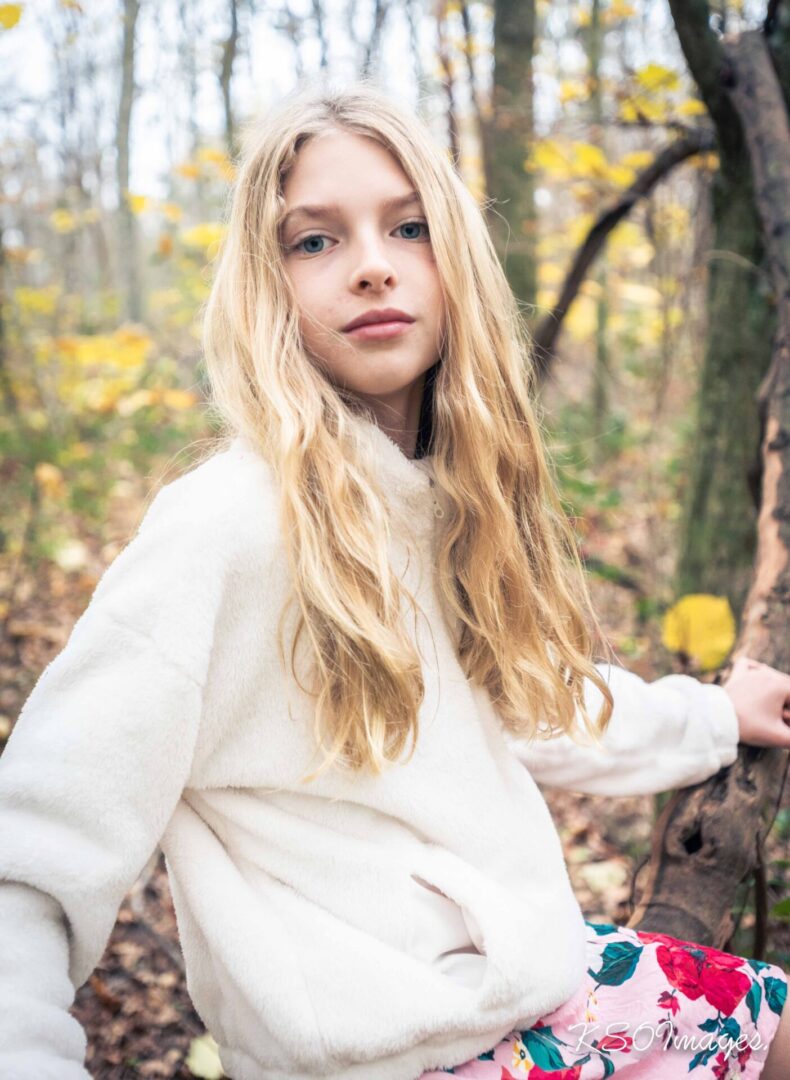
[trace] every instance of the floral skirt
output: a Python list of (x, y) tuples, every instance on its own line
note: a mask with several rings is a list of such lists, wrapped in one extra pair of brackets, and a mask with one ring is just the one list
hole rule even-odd
[(675, 1080), (693, 1074), (692, 1079), (755, 1080), (761, 1073), (786, 1000), (788, 978), (781, 968), (667, 936), (612, 925), (587, 923), (588, 971), (579, 990), (571, 999), (536, 1022), (530, 1030), (510, 1032), (496, 1047), (473, 1060), (448, 1069), (425, 1072), (419, 1080), (437, 1080), (449, 1074), (474, 1080), (597, 1080), (617, 1074), (625, 1080)]

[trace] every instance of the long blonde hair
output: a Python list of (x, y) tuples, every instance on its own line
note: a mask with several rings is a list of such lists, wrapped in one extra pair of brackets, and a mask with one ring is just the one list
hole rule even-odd
[[(333, 385), (302, 345), (295, 300), (284, 270), (278, 227), (284, 210), (283, 183), (304, 141), (329, 129), (341, 129), (373, 138), (393, 154), (421, 197), (447, 311), (445, 339), (431, 385), (432, 427), (430, 445), (436, 479), (450, 502), (438, 551), (437, 578), (447, 608), (459, 621), (458, 658), (468, 680), (487, 688), (505, 727), (516, 734), (574, 732), (577, 706), (593, 738), (608, 724), (613, 705), (609, 688), (591, 659), (595, 633), (603, 644), (573, 532), (562, 505), (533, 402), (534, 374), (528, 333), (489, 236), (480, 209), (423, 123), (370, 84), (359, 82), (343, 89), (310, 88), (293, 93), (259, 123), (246, 128), (226, 233), (205, 312), (204, 347), (212, 404), (233, 435), (244, 435), (274, 467), (280, 482), (280, 520), (299, 616), (290, 657), (305, 630), (315, 659), (316, 741), (327, 752), (322, 769), (334, 761), (376, 772), (400, 757), (410, 737), (413, 754), (424, 687), (421, 661), (402, 618), (402, 602), (416, 603), (388, 562), (386, 506), (355, 434), (354, 416), (365, 412), (353, 396)], [(595, 730), (585, 709), (583, 688), (587, 676), (604, 697)]]

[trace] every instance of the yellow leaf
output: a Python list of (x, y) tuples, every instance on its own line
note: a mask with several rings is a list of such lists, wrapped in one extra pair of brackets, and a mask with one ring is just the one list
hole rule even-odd
[(44, 494), (51, 497), (61, 497), (65, 492), (65, 485), (63, 475), (60, 469), (56, 466), (50, 463), (44, 462), (39, 462), (36, 466), (34, 472), (35, 478), (39, 487)]
[(191, 1040), (189, 1052), (185, 1062), (187, 1068), (193, 1076), (206, 1080), (220, 1080), (225, 1075), (219, 1058), (217, 1044), (209, 1033)]
[(77, 220), (74, 215), (68, 209), (57, 209), (50, 214), (49, 220), (54, 230), (62, 234), (72, 232), (77, 226)]
[(655, 155), (649, 151), (634, 151), (623, 156), (620, 160), (620, 165), (633, 169), (640, 170), (647, 168), (655, 159)]
[(632, 5), (621, 0), (613, 0), (604, 13), (605, 20), (609, 24), (635, 16), (636, 11)]
[(677, 89), (680, 83), (677, 72), (664, 66), (651, 62), (635, 73), (638, 83), (648, 91), (655, 92), (660, 90), (669, 91)]
[(696, 660), (702, 672), (718, 668), (730, 653), (735, 641), (736, 627), (733, 613), (727, 598), (708, 594), (688, 594), (676, 602), (664, 615), (662, 621), (662, 641), (666, 648), (675, 653), (682, 653)]
[(175, 173), (187, 179), (197, 179), (200, 174), (199, 166), (191, 162), (185, 162), (173, 168)]
[(626, 122), (634, 122), (644, 120), (656, 122), (664, 121), (669, 115), (666, 101), (645, 95), (636, 95), (622, 101), (619, 110), (619, 117)]
[(140, 214), (148, 209), (149, 199), (143, 195), (137, 195), (127, 191), (126, 193), (126, 201), (133, 214)]
[(595, 216), (590, 212), (586, 212), (578, 215), (570, 221), (567, 227), (568, 231), (568, 240), (573, 249), (577, 248), (583, 241), (586, 237), (595, 220)]
[(597, 306), (597, 300), (591, 297), (579, 295), (572, 304), (566, 317), (566, 325), (573, 338), (579, 341), (589, 340), (595, 331), (598, 317)]
[(575, 101), (581, 101), (586, 100), (589, 94), (589, 90), (586, 83), (575, 79), (567, 79), (560, 82), (559, 95), (560, 103), (565, 104)]
[(195, 404), (197, 399), (195, 394), (190, 391), (182, 389), (167, 389), (162, 392), (162, 400), (165, 405), (171, 408), (179, 411), (191, 408)]
[(601, 148), (593, 144), (578, 142), (573, 145), (574, 163), (586, 172), (590, 173), (594, 176), (605, 177), (609, 168), (606, 156)]
[(0, 7), (0, 27), (6, 30), (11, 29), (16, 26), (20, 19), (22, 14), (23, 5), (17, 4), (2, 4)]
[(139, 329), (132, 325), (126, 325), (119, 328), (113, 336), (113, 360), (117, 366), (124, 368), (136, 368), (144, 364), (153, 346), (153, 341), (149, 336)]
[(188, 247), (205, 249), (208, 256), (215, 254), (227, 228), (219, 222), (206, 222), (181, 231), (180, 237), (183, 244)]
[(230, 163), (227, 155), (224, 151), (210, 147), (202, 147), (197, 152), (196, 156), (198, 161), (223, 167)]
[(527, 170), (541, 169), (554, 178), (568, 178), (572, 173), (571, 162), (566, 152), (556, 141), (549, 139), (543, 139), (534, 144), (529, 158), (525, 161), (524, 166)]
[(172, 202), (165, 202), (160, 206), (161, 211), (168, 221), (176, 223), (183, 217), (183, 212), (180, 206)]
[(625, 189), (631, 185), (635, 179), (635, 173), (633, 169), (621, 163), (609, 166), (608, 174), (608, 178), (610, 182), (619, 188)]
[(14, 298), (17, 306), (21, 311), (44, 315), (54, 314), (60, 292), (59, 286), (50, 286), (39, 288), (20, 286), (13, 291)]
[(674, 111), (679, 113), (681, 117), (704, 117), (707, 110), (704, 104), (696, 97), (689, 97), (679, 105), (675, 105)]
[(717, 170), (720, 165), (720, 161), (718, 153), (714, 151), (698, 155), (693, 161), (696, 166), (702, 170), (713, 172)]
[(540, 284), (545, 286), (554, 285), (558, 285), (565, 279), (565, 270), (557, 264), (546, 261), (541, 261), (538, 267), (538, 279)]
[(85, 442), (79, 441), (72, 444), (68, 456), (72, 461), (83, 461), (89, 459), (92, 455), (91, 447)]

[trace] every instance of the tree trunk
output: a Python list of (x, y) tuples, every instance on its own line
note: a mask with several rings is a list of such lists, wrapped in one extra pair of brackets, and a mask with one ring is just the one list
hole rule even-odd
[[(602, 463), (605, 456), (604, 434), (608, 425), (610, 388), (610, 358), (608, 348), (608, 288), (605, 249), (598, 261), (595, 280), (597, 284), (595, 354), (592, 401), (592, 428), (591, 459), (594, 466)], [(588, 54), (591, 83), (592, 142), (604, 150), (603, 106), (600, 75), (600, 69), (604, 37), (601, 21), (601, 0), (593, 0), (588, 45)]]
[(447, 3), (441, 3), (437, 12), (436, 22), (437, 38), (437, 55), (442, 72), (442, 85), (446, 100), (446, 111), (449, 148), (453, 165), (458, 169), (460, 162), (461, 148), (456, 99), (454, 74), (446, 36)]
[(675, 587), (676, 593), (707, 592), (727, 596), (737, 616), (741, 612), (754, 559), (755, 501), (749, 482), (759, 450), (759, 428), (754, 399), (770, 358), (770, 343), (775, 323), (769, 288), (765, 285), (763, 240), (754, 200), (750, 163), (742, 126), (721, 78), (727, 67), (721, 46), (709, 25), (710, 12), (706, 0), (669, 0), (679, 41), (715, 128), (721, 166), (713, 184), (713, 245), (708, 286), (708, 332), (696, 404), (697, 420), (685, 495)]
[[(749, 32), (727, 43), (729, 94), (740, 115), (752, 165), (755, 190), (778, 308), (778, 319), (771, 366), (760, 387), (756, 413), (762, 428), (762, 476), (756, 563), (734, 655), (748, 655), (785, 671), (790, 670), (790, 559), (790, 279), (790, 127), (782, 93), (762, 36)], [(762, 843), (778, 808), (788, 762), (788, 752), (742, 747), (736, 763), (705, 783), (676, 793), (667, 805), (655, 829), (652, 857), (647, 883), (630, 925), (720, 947), (725, 946), (733, 931), (732, 908), (736, 886), (759, 867)]]
[(229, 33), (222, 46), (222, 58), (219, 79), (223, 102), (225, 126), (225, 139), (228, 156), (233, 158), (236, 150), (236, 136), (231, 91), (233, 68), (237, 50), (239, 34), (237, 0), (229, 0), (230, 26)]
[(117, 179), (119, 206), (120, 263), (125, 277), (125, 307), (127, 317), (135, 321), (142, 317), (142, 296), (140, 283), (137, 244), (137, 222), (128, 201), (130, 166), (130, 140), (131, 118), (135, 95), (135, 29), (140, 7), (139, 0), (123, 0), (123, 33), (121, 87), (117, 132)]
[(512, 289), (520, 302), (533, 306), (536, 298), (536, 264), (537, 220), (534, 192), (535, 184), (533, 175), (525, 170), (524, 163), (530, 154), (534, 138), (533, 59), (535, 46), (536, 16), (534, 0), (494, 0), (494, 67), (491, 117), (484, 126), (483, 151), (487, 193), (495, 202), (489, 215), (489, 225), (495, 245)]

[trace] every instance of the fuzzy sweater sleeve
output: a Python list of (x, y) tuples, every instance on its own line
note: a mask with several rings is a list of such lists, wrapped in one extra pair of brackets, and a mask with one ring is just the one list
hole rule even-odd
[(68, 1012), (77, 988), (87, 979), (102, 955), (122, 900), (157, 845), (188, 779), (201, 718), (202, 686), (208, 670), (215, 619), (223, 597), (225, 573), (216, 521), (196, 521), (194, 499), (184, 498), (183, 478), (159, 491), (138, 532), (105, 573), (62, 652), (47, 666), (26, 702), (0, 760), (0, 1076), (7, 1080), (83, 1080), (84, 1032)]
[[(609, 685), (614, 704), (610, 722), (597, 747), (577, 716), (580, 744), (566, 734), (550, 739), (527, 739), (506, 733), (506, 741), (517, 758), (525, 765), (538, 783), (585, 793), (619, 796), (654, 793), (699, 783), (736, 760), (739, 729), (735, 709), (726, 691), (720, 685), (703, 683), (688, 675), (670, 674), (649, 683), (629, 670), (603, 662), (595, 665)], [(604, 697), (590, 679), (585, 681), (585, 705), (590, 719), (594, 721)]]

